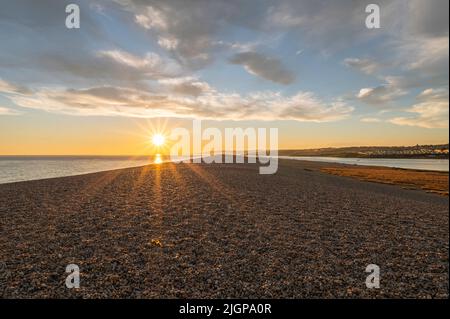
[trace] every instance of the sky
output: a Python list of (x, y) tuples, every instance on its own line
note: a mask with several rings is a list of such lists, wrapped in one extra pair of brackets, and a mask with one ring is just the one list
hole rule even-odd
[[(167, 0), (163, 1), (125, 0), (62, 1), (58, 0), (0, 0), (0, 155), (74, 155), (87, 154), (110, 155), (135, 155), (148, 153), (149, 133), (156, 131), (168, 132), (173, 127), (191, 127), (193, 119), (202, 119), (204, 127), (267, 127), (279, 128), (279, 149), (289, 149), (372, 145), (377, 146), (448, 143), (449, 105), (449, 33), (448, 0), (382, 0), (378, 1), (334, 0)], [(370, 3), (378, 3), (381, 13), (379, 29), (367, 29), (365, 8)], [(70, 2), (80, 6), (80, 29), (68, 29), (65, 24), (67, 14), (65, 8)]]

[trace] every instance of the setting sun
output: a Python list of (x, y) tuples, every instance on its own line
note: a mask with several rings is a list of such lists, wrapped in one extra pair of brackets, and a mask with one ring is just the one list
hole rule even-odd
[(165, 142), (165, 137), (163, 135), (159, 134), (156, 134), (152, 136), (152, 143), (156, 146), (162, 146)]

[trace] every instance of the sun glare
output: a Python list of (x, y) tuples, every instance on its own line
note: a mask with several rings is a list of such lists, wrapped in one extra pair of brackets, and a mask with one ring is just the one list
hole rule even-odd
[(156, 154), (155, 158), (154, 159), (154, 164), (161, 164), (163, 162), (161, 154)]
[(153, 145), (157, 146), (158, 147), (164, 145), (165, 141), (165, 137), (163, 135), (159, 134), (156, 134), (152, 136), (152, 141)]

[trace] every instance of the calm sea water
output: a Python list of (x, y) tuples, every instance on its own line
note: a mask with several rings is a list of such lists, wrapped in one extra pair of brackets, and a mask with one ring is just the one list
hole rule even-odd
[(299, 157), (287, 156), (279, 156), (279, 158), (325, 162), (336, 163), (359, 165), (377, 166), (401, 168), (408, 169), (426, 170), (439, 171), (449, 171), (449, 159), (395, 159), (373, 158), (349, 158), (327, 157), (309, 157), (303, 156)]
[(104, 171), (122, 168), (141, 166), (153, 163), (155, 159), (143, 157), (136, 158), (116, 157), (24, 157), (4, 157), (0, 156), (0, 183), (4, 183), (39, 179), (68, 176)]
[[(0, 156), (0, 183), (4, 183), (68, 176), (131, 167), (136, 167), (167, 160), (167, 158), (157, 157), (141, 157), (135, 158), (119, 157), (21, 157)], [(403, 168), (408, 169), (415, 169), (445, 171), (449, 171), (449, 161), (436, 159), (370, 159), (348, 158), (320, 157), (301, 157), (279, 156), (284, 159), (306, 160), (349, 164), (382, 166)]]

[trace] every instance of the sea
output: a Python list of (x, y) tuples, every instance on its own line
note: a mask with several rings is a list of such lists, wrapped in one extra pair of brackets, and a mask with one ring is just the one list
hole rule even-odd
[[(69, 176), (84, 174), (117, 169), (142, 166), (155, 163), (162, 163), (171, 159), (157, 155), (155, 156), (138, 157), (112, 156), (0, 156), (0, 184), (14, 182)], [(440, 171), (449, 172), (449, 159), (410, 159), (348, 158), (326, 157), (306, 157), (278, 156), (282, 159), (302, 160), (349, 164), (378, 166), (425, 170)]]

